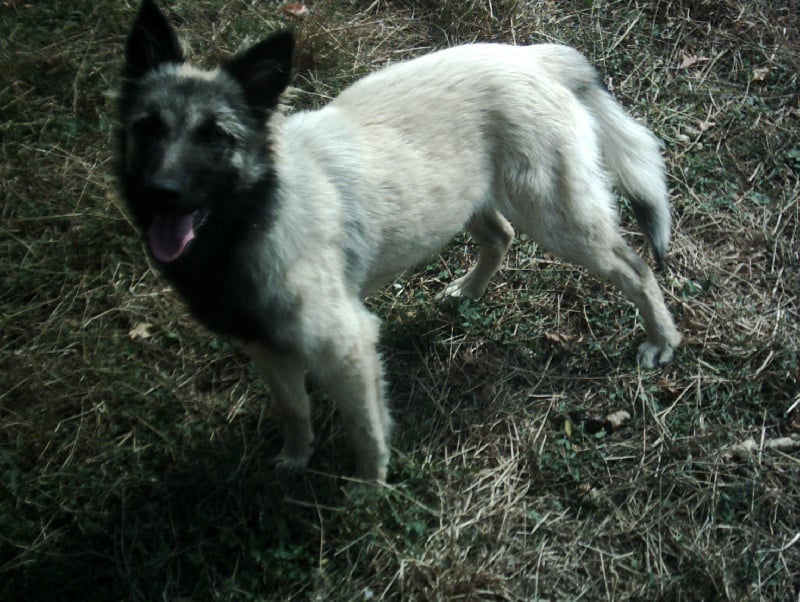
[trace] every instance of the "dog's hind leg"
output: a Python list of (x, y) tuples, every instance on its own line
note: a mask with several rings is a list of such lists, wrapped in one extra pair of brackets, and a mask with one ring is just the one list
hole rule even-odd
[(567, 260), (585, 267), (591, 271), (606, 278), (619, 288), (638, 309), (645, 324), (648, 339), (638, 348), (638, 359), (641, 366), (648, 369), (663, 366), (671, 361), (674, 348), (681, 342), (681, 337), (667, 308), (661, 291), (652, 271), (642, 259), (630, 248), (619, 232), (612, 216), (604, 211), (585, 212), (580, 210), (568, 211), (555, 210), (548, 213), (549, 228), (533, 228), (528, 233), (542, 244), (545, 248)]
[(382, 364), (377, 348), (380, 321), (365, 309), (356, 299), (339, 316), (340, 323), (338, 328), (330, 330), (327, 341), (323, 342), (321, 354), (313, 360), (315, 375), (320, 378), (332, 396), (339, 410), (346, 433), (355, 453), (356, 477), (366, 480), (382, 482), (386, 480), (389, 451), (387, 440), (391, 426), (391, 419), (386, 405)]
[(261, 373), (268, 386), (283, 421), (284, 431), (283, 447), (276, 460), (276, 464), (279, 468), (292, 469), (300, 469), (305, 467), (313, 452), (314, 438), (310, 418), (310, 404), (305, 387), (305, 368), (303, 362), (294, 356), (275, 353), (260, 345), (248, 344), (243, 347)]
[(638, 361), (643, 368), (652, 369), (669, 364), (673, 357), (673, 349), (680, 344), (681, 337), (667, 308), (660, 288), (652, 271), (620, 236), (610, 249), (610, 256), (598, 262), (589, 261), (584, 263), (588, 268), (606, 277), (621, 290), (638, 308), (644, 321), (648, 339), (638, 347)]
[(454, 297), (466, 297), (472, 299), (477, 299), (483, 296), (490, 280), (500, 267), (514, 237), (514, 231), (510, 223), (495, 208), (486, 208), (475, 214), (467, 225), (467, 230), (479, 246), (478, 260), (474, 267), (466, 274), (449, 284), (437, 295), (437, 299), (442, 299), (449, 296)]

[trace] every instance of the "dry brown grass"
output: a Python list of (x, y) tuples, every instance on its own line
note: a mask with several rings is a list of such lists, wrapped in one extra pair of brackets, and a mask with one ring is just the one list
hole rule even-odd
[[(674, 365), (658, 373), (638, 373), (632, 351), (642, 334), (631, 307), (606, 285), (520, 241), (483, 302), (436, 306), (431, 300), (444, 281), (467, 266), (474, 250), (466, 239), (369, 301), (385, 321), (383, 345), (397, 424), (389, 490), (351, 500), (338, 485), (349, 461), (335, 414), (319, 390), (320, 450), (307, 474), (281, 481), (268, 464), (280, 441), (265, 390), (240, 353), (196, 326), (164, 284), (146, 269), (141, 249), (116, 199), (110, 173), (114, 111), (105, 93), (116, 86), (122, 38), (134, 8), (114, 3), (72, 0), (55, 4), (10, 2), (0, 4), (0, 70), (2, 233), (0, 402), (0, 599), (260, 600), (264, 599), (531, 600), (800, 600), (800, 390), (798, 386), (798, 257), (800, 11), (796, 3), (726, 0), (557, 2), (548, 0), (364, 0), (312, 2), (309, 16), (292, 20), (274, 2), (175, 3), (169, 8), (202, 61), (210, 63), (240, 43), (291, 21), (302, 40), (293, 106), (316, 107), (361, 75), (383, 65), (452, 44), (481, 40), (527, 43), (555, 40), (577, 46), (597, 64), (616, 96), (665, 140), (676, 220), (669, 274), (661, 278), (686, 338)], [(624, 409), (631, 417), (614, 427), (605, 417)]]

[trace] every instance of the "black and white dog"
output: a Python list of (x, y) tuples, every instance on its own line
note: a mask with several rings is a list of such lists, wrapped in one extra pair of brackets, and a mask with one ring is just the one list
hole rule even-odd
[(156, 266), (187, 303), (193, 314), (212, 331), (238, 340), (263, 373), (285, 422), (285, 441), (278, 463), (303, 467), (312, 453), (313, 436), (303, 375), (310, 371), (335, 398), (356, 455), (357, 477), (384, 481), (389, 457), (387, 441), (390, 423), (378, 350), (379, 320), (362, 305), (363, 296), (434, 253), (465, 228), (481, 247), (475, 267), (443, 290), (442, 295), (479, 298), (500, 266), (514, 235), (511, 223), (552, 252), (611, 280), (636, 305), (645, 323), (648, 338), (639, 348), (639, 363), (648, 369), (668, 363), (681, 339), (652, 272), (619, 234), (612, 183), (630, 198), (658, 263), (662, 263), (670, 238), (670, 213), (659, 141), (611, 98), (584, 57), (574, 49), (556, 45), (517, 46), (478, 44), (455, 47), (391, 66), (359, 80), (323, 109), (284, 116), (276, 110), (279, 97), (289, 84), (294, 42), (290, 33), (276, 33), (209, 72), (188, 65), (176, 34), (152, 0), (145, 0), (128, 38), (122, 91), (119, 174), (121, 191)]

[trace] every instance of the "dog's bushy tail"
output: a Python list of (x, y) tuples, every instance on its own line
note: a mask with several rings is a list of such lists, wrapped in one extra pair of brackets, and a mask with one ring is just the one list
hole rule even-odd
[(604, 160), (607, 168), (614, 177), (619, 188), (631, 200), (638, 224), (647, 238), (656, 262), (662, 270), (665, 266), (665, 256), (670, 240), (671, 220), (667, 186), (666, 187), (664, 162), (661, 152), (661, 143), (648, 129), (626, 113), (601, 84), (596, 80), (595, 84), (584, 89), (581, 99), (590, 111), (598, 125), (598, 134)]
[(665, 265), (665, 255), (670, 241), (671, 219), (668, 192), (665, 179), (665, 170), (660, 141), (645, 127), (624, 111), (607, 90), (594, 69), (582, 54), (571, 48), (563, 46), (555, 46), (549, 60), (553, 67), (553, 72), (576, 96), (589, 111), (597, 125), (597, 133), (605, 165), (623, 194), (631, 200), (638, 224), (647, 238), (658, 266), (663, 269)]

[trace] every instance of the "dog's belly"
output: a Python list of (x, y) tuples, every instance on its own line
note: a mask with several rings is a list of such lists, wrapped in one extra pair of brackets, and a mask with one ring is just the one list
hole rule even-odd
[[(385, 285), (404, 272), (429, 260), (449, 242), (463, 227), (473, 211), (474, 204), (467, 200), (449, 203), (451, 211), (438, 211), (434, 217), (433, 212), (417, 219), (398, 220), (384, 228), (369, 266), (365, 283), (362, 289), (362, 294), (368, 294)], [(393, 212), (404, 218), (404, 211)], [(435, 201), (429, 201), (432, 206), (438, 205)]]
[(493, 201), (491, 160), (482, 139), (476, 136), (470, 149), (457, 153), (452, 139), (439, 141), (434, 150), (409, 144), (400, 138), (394, 128), (374, 128), (378, 131), (363, 132), (370, 148), (370, 160), (364, 162), (361, 174), (363, 186), (359, 188), (359, 197), (372, 246), (365, 288), (372, 290), (390, 281), (399, 274), (428, 260), (461, 231), (475, 212)]

